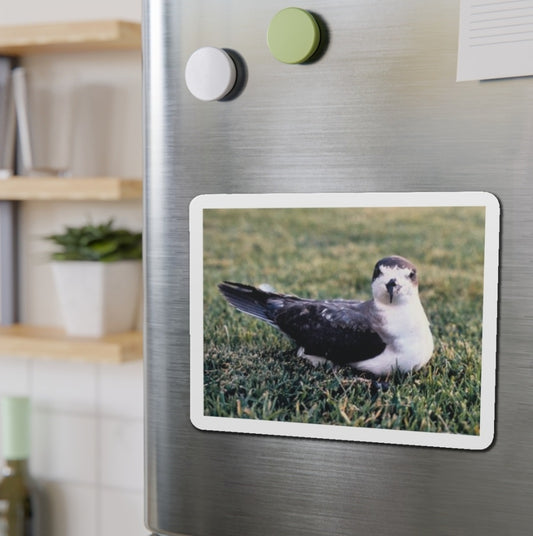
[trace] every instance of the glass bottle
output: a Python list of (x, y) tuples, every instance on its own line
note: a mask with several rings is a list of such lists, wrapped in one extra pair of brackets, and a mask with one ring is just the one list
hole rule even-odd
[(4, 463), (0, 475), (0, 536), (36, 536), (35, 517), (35, 499), (34, 488), (29, 476), (28, 465), (28, 460), (30, 452), (30, 406), (28, 397), (4, 397), (1, 401), (1, 418), (2, 426), (1, 435)]

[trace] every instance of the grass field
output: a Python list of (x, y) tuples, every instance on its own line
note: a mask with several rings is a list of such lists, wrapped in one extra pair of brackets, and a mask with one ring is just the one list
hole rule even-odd
[[(484, 208), (460, 208), (436, 207), (432, 208), (407, 208), (204, 210), (204, 415), (255, 419), (479, 435), (483, 268)], [(217, 284), (224, 280), (253, 284), (268, 283), (281, 292), (312, 298), (342, 298), (369, 299), (372, 270), (377, 260), (392, 254), (404, 255), (418, 266), (421, 300), (431, 323), (435, 346), (433, 358), (421, 371), (404, 376), (398, 374), (388, 379), (389, 389), (379, 389), (357, 381), (357, 373), (349, 368), (338, 370), (325, 366), (315, 368), (296, 356), (296, 347), (272, 327), (232, 308), (218, 292)]]

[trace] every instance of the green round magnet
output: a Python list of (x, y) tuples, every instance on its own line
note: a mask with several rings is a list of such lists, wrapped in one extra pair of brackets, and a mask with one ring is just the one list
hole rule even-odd
[(291, 7), (282, 10), (276, 14), (272, 20), (268, 29), (267, 38), (268, 46), (273, 56), (278, 60), (284, 63), (291, 64), (297, 64), (302, 63), (309, 59), (317, 49), (320, 41), (320, 29), (314, 17), (308, 11), (298, 8)]

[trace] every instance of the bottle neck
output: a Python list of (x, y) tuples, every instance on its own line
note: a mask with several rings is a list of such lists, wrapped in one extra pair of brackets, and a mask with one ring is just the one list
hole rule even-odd
[(2, 476), (5, 477), (17, 475), (28, 476), (28, 459), (12, 459), (10, 460), (5, 460), (2, 469)]
[(3, 397), (1, 401), (1, 421), (2, 425), (0, 433), (2, 440), (2, 452), (5, 459), (8, 460), (7, 464), (16, 468), (20, 465), (20, 461), (28, 459), (30, 452), (30, 405), (28, 397)]

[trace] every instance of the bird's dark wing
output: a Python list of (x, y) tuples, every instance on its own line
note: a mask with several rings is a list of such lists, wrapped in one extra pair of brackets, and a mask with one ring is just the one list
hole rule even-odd
[(371, 325), (371, 312), (368, 302), (353, 302), (340, 300), (324, 301), (293, 300), (288, 299), (281, 308), (275, 311), (273, 320), (278, 327), (298, 344), (304, 348), (306, 354), (326, 358), (337, 364), (344, 364), (368, 359), (380, 354), (386, 346), (382, 339), (374, 330)]
[(277, 327), (302, 347), (308, 355), (324, 357), (338, 364), (344, 364), (368, 359), (380, 354), (386, 345), (372, 327), (372, 321), (375, 316), (370, 302), (362, 302), (347, 300), (331, 300), (323, 301), (302, 299), (296, 296), (275, 293), (239, 283), (225, 282), (219, 284), (219, 289), (229, 303), (241, 311)]

